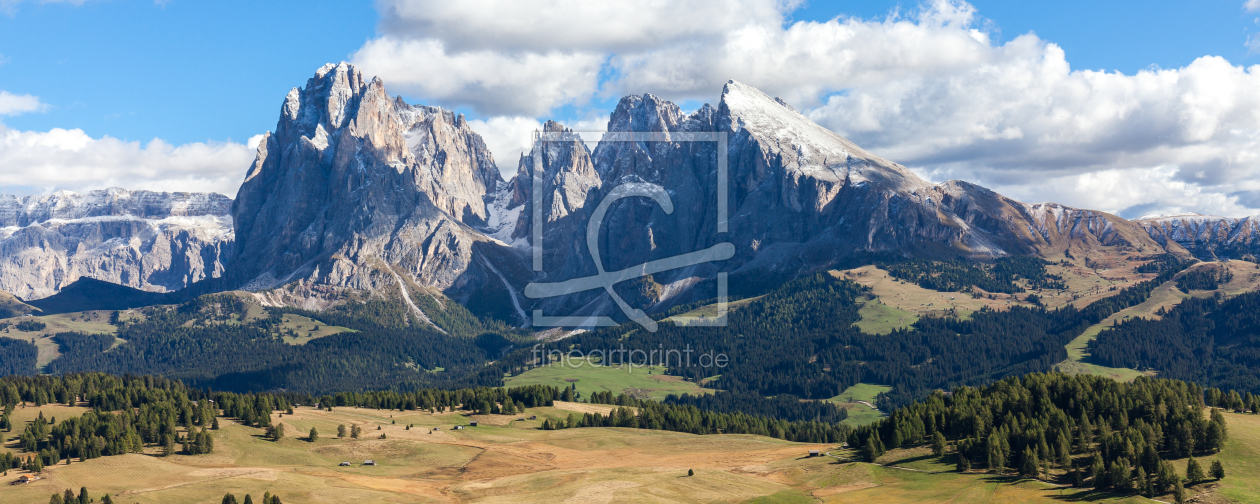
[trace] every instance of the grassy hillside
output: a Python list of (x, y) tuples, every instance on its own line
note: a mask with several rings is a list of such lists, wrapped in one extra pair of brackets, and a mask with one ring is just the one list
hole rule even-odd
[(680, 395), (685, 393), (695, 395), (714, 392), (708, 389), (703, 389), (693, 382), (686, 381), (679, 377), (662, 374), (663, 369), (659, 366), (653, 367), (615, 366), (602, 366), (585, 361), (578, 361), (579, 366), (556, 365), (548, 367), (536, 367), (516, 376), (506, 377), (504, 381), (506, 387), (517, 387), (527, 385), (544, 385), (552, 387), (568, 387), (576, 385), (576, 389), (583, 398), (590, 397), (591, 392), (610, 392), (615, 395), (624, 393), (642, 399), (653, 399), (660, 400), (671, 394)]
[[(32, 317), (17, 317), (0, 320), (0, 326), (8, 326), (0, 330), (0, 336), (32, 342), (38, 348), (37, 368), (41, 369), (53, 360), (60, 356), (58, 345), (52, 340), (52, 336), (58, 333), (69, 332), (116, 334), (118, 329), (109, 322), (112, 311), (94, 311), (78, 312)], [(19, 321), (34, 321), (44, 325), (42, 329), (27, 331), (20, 330), (16, 325)]]
[(865, 425), (883, 418), (885, 414), (874, 407), (876, 395), (891, 390), (889, 386), (860, 383), (846, 389), (840, 394), (828, 400), (841, 406), (847, 410), (848, 417), (844, 422), (851, 425)]
[(1087, 345), (1098, 337), (1099, 333), (1117, 323), (1134, 318), (1158, 319), (1160, 310), (1169, 310), (1189, 297), (1208, 298), (1216, 295), (1229, 296), (1260, 290), (1260, 271), (1254, 263), (1244, 261), (1201, 262), (1174, 277), (1180, 278), (1195, 271), (1214, 268), (1228, 268), (1232, 275), (1232, 279), (1215, 290), (1194, 290), (1188, 293), (1178, 289), (1176, 279), (1165, 282), (1153, 290), (1145, 302), (1120, 311), (1089, 328), (1067, 345), (1068, 359), (1057, 365), (1055, 370), (1072, 374), (1091, 374), (1110, 377), (1120, 381), (1130, 381), (1141, 375), (1156, 375), (1157, 371), (1141, 371), (1133, 369), (1108, 367), (1091, 362)]
[[(1011, 477), (952, 473), (952, 461), (933, 458), (924, 448), (892, 451), (876, 464), (840, 461), (852, 454), (835, 446), (795, 443), (748, 435), (697, 435), (619, 428), (592, 428), (551, 431), (537, 430), (542, 418), (562, 418), (570, 412), (562, 402), (555, 407), (537, 408), (510, 417), (344, 408), (329, 412), (300, 406), (293, 415), (274, 415), (271, 422), (285, 424), (288, 437), (276, 443), (262, 438), (261, 430), (225, 422), (215, 435), (215, 452), (209, 455), (159, 457), (153, 449), (147, 453), (100, 458), (46, 469), (47, 479), (26, 485), (3, 487), (4, 502), (45, 502), (52, 493), (86, 486), (96, 498), (108, 491), (115, 502), (216, 504), (226, 493), (257, 498), (269, 490), (291, 503), (379, 502), (384, 503), (444, 502), (511, 503), (601, 502), (780, 503), (1022, 502), (1045, 503), (1072, 501), (1139, 503), (1147, 499), (1063, 487)], [(1260, 416), (1227, 414), (1231, 438), (1220, 456), (1229, 473), (1219, 487), (1211, 481), (1192, 489), (1243, 503), (1260, 502)], [(30, 421), (42, 410), (46, 416), (64, 418), (84, 409), (53, 406), (16, 408), (14, 420)], [(358, 440), (336, 438), (337, 425), (359, 425), (365, 434)], [(321, 440), (312, 443), (303, 439), (312, 427), (319, 429)], [(450, 428), (476, 419), (480, 426), (456, 431)], [(812, 448), (837, 456), (807, 457)], [(379, 462), (375, 468), (360, 465), (366, 458)], [(8, 448), (16, 432), (4, 434)], [(10, 470), (9, 481), (25, 473)], [(573, 408), (600, 407), (574, 403)], [(538, 420), (516, 420), (537, 414)]]

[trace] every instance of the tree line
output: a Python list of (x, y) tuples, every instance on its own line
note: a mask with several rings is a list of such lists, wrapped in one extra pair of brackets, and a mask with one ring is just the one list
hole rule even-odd
[[(705, 386), (725, 391), (691, 404), (723, 409), (726, 402), (767, 412), (776, 408), (752, 398), (785, 395), (818, 400), (832, 398), (856, 383), (881, 383), (894, 388), (879, 398), (880, 407), (889, 409), (923, 397), (932, 390), (988, 383), (1005, 377), (1049, 370), (1067, 358), (1064, 345), (1090, 327), (1116, 312), (1147, 300), (1155, 287), (1172, 279), (1178, 270), (1168, 269), (1153, 279), (1136, 284), (1080, 309), (1070, 305), (1055, 309), (1015, 307), (1002, 311), (983, 309), (964, 319), (956, 317), (923, 317), (909, 329), (898, 329), (887, 335), (864, 334), (852, 324), (860, 320), (858, 298), (869, 295), (868, 288), (824, 272), (790, 282), (729, 314), (726, 327), (697, 329), (663, 322), (654, 334), (626, 326), (594, 330), (568, 338), (511, 354), (485, 369), (482, 374), (520, 373), (550, 363), (535, 357), (553, 352), (592, 351), (623, 348), (632, 350), (690, 349), (729, 356), (731, 362), (723, 368), (667, 361), (667, 373), (698, 382), (710, 377)], [(609, 365), (634, 364), (625, 353), (609, 354)]]
[[(847, 440), (872, 462), (889, 449), (930, 444), (939, 456), (952, 446), (960, 472), (981, 468), (998, 474), (1017, 473), (1026, 477), (1052, 479), (1051, 468), (1061, 470), (1064, 479), (1074, 485), (1123, 492), (1137, 492), (1149, 496), (1167, 493), (1183, 480), (1167, 460), (1219, 452), (1228, 436), (1226, 421), (1218, 409), (1205, 416), (1204, 390), (1196, 384), (1176, 380), (1141, 377), (1131, 383), (1119, 383), (1105, 377), (1035, 372), (1021, 377), (1010, 377), (983, 387), (959, 387), (948, 393), (936, 392), (926, 399), (895, 410), (884, 420), (854, 430)], [(1201, 472), (1188, 474), (1191, 483), (1204, 479)]]
[(1139, 369), (1158, 369), (1161, 376), (1197, 382), (1209, 387), (1238, 390), (1255, 394), (1260, 392), (1260, 292), (1249, 292), (1232, 297), (1188, 298), (1170, 309), (1157, 311), (1158, 319), (1135, 318), (1116, 323), (1113, 327), (1103, 330), (1089, 346), (1093, 361), (1106, 366)]

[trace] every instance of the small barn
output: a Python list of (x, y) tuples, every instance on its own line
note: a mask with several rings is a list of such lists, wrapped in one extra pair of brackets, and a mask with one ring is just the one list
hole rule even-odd
[(461, 430), (465, 427), (461, 426), (458, 425), (453, 427), (454, 430)]
[(476, 427), (478, 426), (478, 422), (476, 421), (471, 421), (470, 424), (471, 427)]
[(810, 457), (817, 457), (821, 455), (821, 451), (819, 450), (809, 450), (808, 455)]
[(365, 460), (363, 463), (364, 466), (375, 466), (378, 464), (373, 460)]
[(351, 463), (347, 461), (343, 461), (338, 465), (342, 467), (351, 466)]

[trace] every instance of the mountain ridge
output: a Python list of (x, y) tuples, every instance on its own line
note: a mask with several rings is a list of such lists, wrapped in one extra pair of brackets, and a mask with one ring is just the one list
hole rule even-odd
[[(608, 132), (655, 132), (661, 141), (625, 142), (608, 135), (591, 150), (578, 134), (551, 120), (545, 123), (530, 152), (521, 155), (516, 176), (504, 182), (485, 143), (461, 115), (438, 107), (410, 104), (388, 94), (381, 78), (367, 79), (353, 64), (325, 64), (302, 86), (285, 95), (275, 131), (266, 134), (235, 198), (228, 200), (232, 238), (218, 240), (219, 258), (207, 274), (178, 286), (209, 291), (240, 289), (266, 293), (268, 302), (321, 310), (362, 293), (380, 297), (447, 296), (484, 314), (528, 326), (530, 312), (617, 315), (607, 294), (590, 292), (532, 301), (521, 294), (526, 283), (591, 275), (595, 270), (584, 236), (593, 208), (617, 186), (627, 182), (655, 184), (667, 189), (675, 209), (669, 213), (647, 199), (635, 198), (612, 203), (597, 239), (605, 268), (616, 270), (730, 241), (736, 256), (722, 263), (702, 263), (614, 287), (643, 308), (657, 311), (711, 296), (717, 272), (754, 283), (767, 278), (789, 279), (826, 268), (858, 253), (879, 252), (919, 258), (987, 260), (1008, 255), (1035, 255), (1051, 259), (1112, 254), (1191, 254), (1167, 229), (1101, 212), (1048, 203), (1026, 204), (966, 181), (928, 182), (898, 164), (871, 153), (804, 116), (783, 101), (732, 79), (724, 86), (717, 107), (707, 104), (687, 115), (675, 104), (650, 94), (622, 97), (609, 119)], [(543, 269), (530, 268), (534, 155), (542, 162)], [(727, 160), (729, 229), (718, 233), (717, 190), (719, 158)], [(728, 149), (720, 155), (714, 142), (685, 142), (683, 133), (724, 134)], [(150, 290), (161, 290), (102, 272), (91, 277)]]
[(27, 300), (48, 297), (82, 277), (90, 277), (148, 291), (161, 292), (180, 290), (200, 281), (220, 276), (231, 256), (231, 245), (234, 239), (233, 221), (227, 212), (232, 199), (215, 193), (170, 193), (112, 188), (79, 194), (67, 191), (24, 197), (0, 195), (0, 289)]

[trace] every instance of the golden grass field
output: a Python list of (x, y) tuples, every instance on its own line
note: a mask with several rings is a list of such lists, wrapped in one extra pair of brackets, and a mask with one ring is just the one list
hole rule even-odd
[(23, 320), (36, 320), (45, 324), (45, 328), (39, 331), (25, 332), (13, 327), (0, 330), (0, 336), (28, 341), (34, 344), (38, 351), (36, 367), (41, 369), (50, 362), (60, 356), (58, 345), (50, 338), (55, 334), (63, 332), (73, 332), (115, 334), (118, 329), (108, 322), (113, 311), (100, 310), (33, 317), (17, 317), (0, 320), (0, 322), (16, 323)]
[[(116, 503), (219, 503), (224, 493), (257, 498), (269, 490), (288, 503), (611, 503), (615, 502), (762, 503), (825, 502), (829, 503), (974, 502), (1046, 503), (1068, 501), (1151, 502), (1147, 499), (1059, 487), (1048, 483), (982, 474), (952, 473), (952, 461), (931, 456), (925, 448), (891, 451), (878, 465), (805, 455), (813, 448), (844, 458), (852, 454), (836, 446), (789, 442), (750, 435), (698, 435), (622, 428), (590, 428), (550, 431), (537, 429), (544, 418), (562, 419), (573, 411), (607, 411), (607, 406), (558, 402), (555, 407), (535, 408), (519, 416), (466, 416), (460, 413), (396, 412), (350, 408), (329, 412), (302, 407), (292, 415), (274, 416), (272, 422), (285, 424), (288, 437), (276, 443), (262, 438), (260, 430), (225, 421), (215, 434), (215, 454), (161, 457), (151, 453), (100, 458), (46, 469), (44, 479), (31, 484), (0, 487), (0, 503), (43, 503), (53, 493), (86, 486), (95, 497), (108, 492)], [(1205, 483), (1198, 490), (1214, 489), (1214, 497), (1245, 503), (1260, 502), (1260, 416), (1227, 414), (1231, 438), (1222, 454), (1202, 458), (1205, 464), (1220, 456), (1229, 474), (1221, 484)], [(56, 406), (16, 408), (15, 421), (32, 421), (41, 410), (48, 417), (66, 418), (85, 409)], [(363, 439), (336, 439), (338, 424), (362, 426)], [(20, 428), (5, 434), (5, 449), (10, 450)], [(304, 439), (313, 426), (321, 433), (314, 444)], [(476, 418), (480, 427), (451, 430)], [(366, 458), (378, 461), (376, 468), (360, 465)], [(22, 473), (14, 469), (5, 478), (10, 481)], [(518, 420), (537, 414), (538, 420)]]
[(504, 378), (505, 386), (514, 387), (529, 385), (544, 385), (552, 387), (574, 387), (586, 399), (593, 392), (610, 392), (615, 395), (624, 393), (637, 398), (661, 400), (670, 394), (681, 395), (685, 393), (695, 395), (712, 393), (712, 389), (704, 389), (695, 383), (686, 381), (682, 377), (662, 374), (665, 369), (660, 366), (600, 366), (595, 360), (575, 359), (567, 364), (558, 361), (550, 366), (536, 367), (518, 375)]

